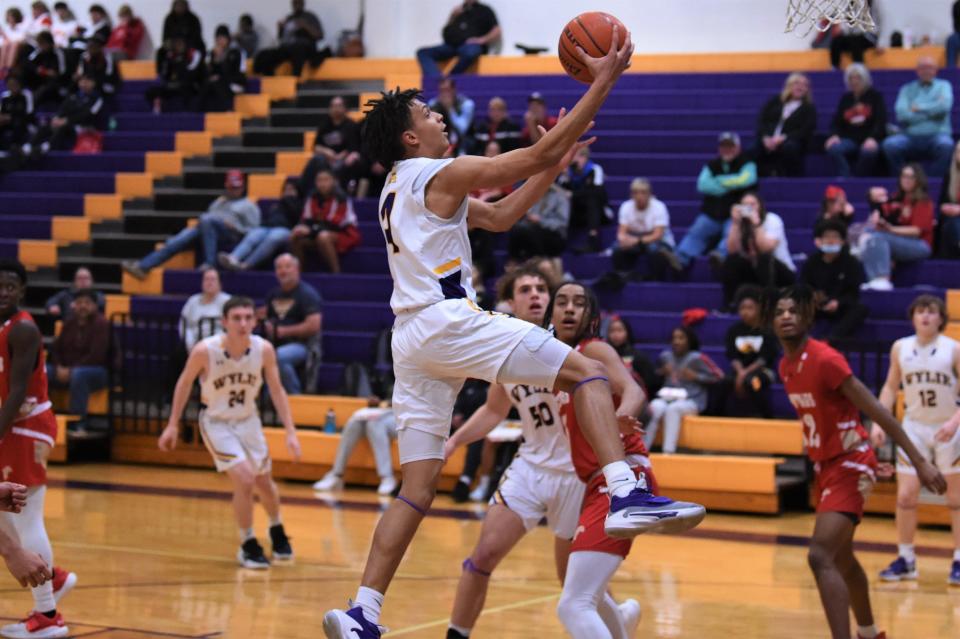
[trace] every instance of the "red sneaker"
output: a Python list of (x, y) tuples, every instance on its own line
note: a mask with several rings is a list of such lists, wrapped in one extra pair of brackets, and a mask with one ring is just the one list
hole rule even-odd
[(69, 631), (59, 611), (52, 619), (39, 612), (34, 611), (25, 619), (18, 623), (6, 625), (0, 629), (0, 636), (10, 639), (46, 639), (64, 637), (68, 635)]
[(53, 592), (55, 600), (58, 604), (63, 597), (76, 585), (78, 579), (75, 573), (66, 571), (54, 565), (53, 572)]

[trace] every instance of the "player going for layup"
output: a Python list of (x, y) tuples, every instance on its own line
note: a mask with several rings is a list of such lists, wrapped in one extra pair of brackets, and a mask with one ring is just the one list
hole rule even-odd
[[(507, 470), (485, 516), (479, 539), (473, 553), (464, 562), (450, 623), (447, 639), (467, 638), (483, 609), (491, 573), (516, 544), (545, 517), (555, 537), (554, 546), (557, 573), (562, 584), (565, 575), (571, 542), (577, 525), (585, 487), (574, 471), (567, 438), (552, 389), (521, 384), (492, 384), (486, 402), (445, 444), (447, 457), (458, 447), (481, 439), (507, 417), (512, 405), (518, 412), (522, 426), (523, 442)], [(550, 298), (545, 276), (535, 267), (521, 267), (504, 276), (500, 284), (500, 299), (508, 301), (515, 316), (522, 320), (542, 325)], [(639, 605), (633, 600), (624, 603), (620, 609), (626, 626), (635, 628), (639, 619)]]
[(286, 446), (295, 460), (300, 458), (300, 446), (292, 419), (287, 396), (280, 379), (275, 350), (267, 340), (251, 334), (256, 325), (253, 300), (246, 297), (232, 297), (224, 304), (222, 320), (225, 334), (208, 337), (195, 345), (176, 384), (169, 420), (157, 443), (163, 451), (173, 451), (178, 438), (180, 418), (188, 400), (195, 379), (200, 376), (202, 409), (199, 419), (200, 430), (218, 471), (227, 473), (233, 483), (233, 508), (241, 539), (238, 561), (244, 568), (265, 569), (271, 565), (253, 531), (254, 492), (258, 496), (268, 516), (273, 561), (292, 560), (293, 552), (280, 517), (280, 496), (271, 475), (271, 462), (256, 404), (262, 384), (266, 381), (272, 402), (286, 432)]
[[(926, 460), (936, 465), (947, 479), (946, 501), (950, 511), (955, 551), (947, 583), (960, 586), (960, 428), (960, 413), (957, 409), (957, 388), (960, 375), (960, 344), (941, 334), (947, 323), (947, 310), (943, 299), (930, 295), (921, 295), (910, 304), (908, 313), (916, 334), (896, 341), (891, 348), (889, 373), (880, 395), (880, 402), (892, 411), (902, 384), (906, 409), (902, 427)], [(879, 575), (883, 581), (915, 580), (918, 576), (913, 542), (917, 527), (917, 510), (920, 485), (916, 471), (902, 450), (897, 453), (897, 499), (896, 516), (899, 556)], [(883, 445), (886, 439), (882, 430), (874, 426), (871, 434), (877, 446)]]
[[(19, 308), (27, 283), (26, 271), (20, 262), (4, 261), (0, 263), (0, 468), (4, 479), (27, 486), (26, 502), (20, 513), (0, 512), (0, 524), (7, 535), (19, 541), (23, 548), (40, 555), (49, 567), (53, 566), (52, 548), (44, 525), (44, 505), (46, 490), (46, 464), (57, 434), (57, 423), (49, 399), (41, 334), (31, 316)], [(34, 609), (23, 621), (0, 628), (0, 636), (12, 639), (63, 637), (69, 633), (62, 616), (57, 610), (57, 603), (76, 583), (76, 575), (53, 568), (53, 579), (32, 587)]]
[[(602, 463), (612, 495), (607, 531), (629, 537), (651, 529), (662, 517), (677, 518), (695, 526), (703, 515), (702, 506), (651, 503), (650, 494), (641, 488), (624, 460), (605, 367), (575, 352), (542, 329), (512, 317), (484, 312), (475, 304), (468, 227), (500, 232), (510, 229), (545, 192), (585, 142), (577, 141), (592, 125), (593, 118), (629, 62), (633, 48), (628, 33), (621, 47), (614, 29), (609, 54), (594, 59), (579, 51), (595, 80), (574, 108), (534, 145), (491, 158), (472, 156), (442, 159), (449, 145), (441, 115), (431, 111), (414, 90), (390, 92), (372, 103), (363, 125), (364, 142), (371, 158), (391, 168), (380, 198), (380, 216), (394, 288), (391, 305), (396, 315), (392, 343), (396, 383), (393, 398), (403, 479), (402, 489), (377, 526), (355, 604), (349, 611), (331, 610), (323, 618), (326, 636), (337, 639), (374, 639), (382, 635), (378, 623), (385, 592), (409, 544), (433, 500), (457, 392), (468, 377), (576, 392), (583, 430)], [(494, 204), (467, 197), (472, 190), (499, 186), (527, 178), (523, 186)]]
[[(558, 611), (559, 616), (568, 633), (575, 639), (627, 639), (633, 637), (637, 622), (628, 625), (607, 589), (609, 582), (630, 550), (633, 540), (612, 538), (603, 529), (609, 502), (607, 487), (600, 463), (584, 436), (580, 423), (578, 405), (581, 396), (560, 391), (558, 398), (562, 420), (568, 434), (573, 463), (577, 475), (586, 485), (586, 493), (572, 546)], [(600, 321), (598, 301), (592, 290), (579, 282), (568, 282), (558, 286), (548, 309), (545, 325), (552, 325), (558, 339), (584, 355), (602, 363), (608, 372), (616, 403), (616, 416), (623, 432), (621, 436), (628, 463), (634, 476), (655, 494), (657, 488), (637, 419), (646, 400), (645, 394), (612, 346), (597, 337)], [(665, 519), (660, 528), (661, 533), (685, 530), (681, 522)]]
[(947, 488), (944, 478), (919, 452), (896, 419), (853, 374), (845, 358), (827, 344), (809, 337), (808, 332), (814, 322), (816, 307), (812, 290), (802, 286), (792, 286), (770, 295), (765, 301), (764, 313), (785, 350), (779, 369), (788, 396), (802, 423), (804, 443), (809, 457), (814, 463), (819, 496), (815, 526), (808, 555), (833, 639), (851, 639), (849, 613), (851, 606), (858, 625), (858, 638), (871, 639), (886, 636), (876, 630), (870, 602), (868, 578), (853, 552), (853, 539), (856, 527), (862, 518), (865, 501), (875, 481), (876, 460), (860, 418), (861, 411), (882, 428), (903, 450), (916, 468), (920, 483), (940, 494)]

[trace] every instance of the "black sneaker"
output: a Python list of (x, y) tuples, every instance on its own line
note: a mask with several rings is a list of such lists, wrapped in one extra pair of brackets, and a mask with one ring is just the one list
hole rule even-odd
[(238, 551), (237, 558), (240, 565), (245, 568), (254, 569), (266, 569), (270, 567), (270, 561), (265, 555), (262, 547), (255, 537), (247, 540), (243, 543)]
[(464, 482), (458, 480), (452, 491), (452, 498), (455, 503), (464, 503), (469, 500), (470, 486)]
[(282, 524), (278, 524), (269, 528), (269, 535), (271, 540), (272, 554), (272, 559), (278, 561), (293, 560), (293, 551), (289, 539), (286, 534)]

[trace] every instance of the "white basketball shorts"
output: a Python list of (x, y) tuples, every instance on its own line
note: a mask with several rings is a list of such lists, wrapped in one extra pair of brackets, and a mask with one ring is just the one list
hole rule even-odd
[(574, 472), (547, 469), (532, 465), (521, 457), (516, 457), (504, 473), (499, 486), (491, 498), (490, 503), (504, 505), (520, 517), (527, 531), (537, 526), (545, 516), (548, 526), (557, 537), (563, 539), (573, 539), (576, 530), (586, 486)]
[(262, 424), (258, 415), (239, 421), (224, 421), (213, 419), (201, 414), (199, 421), (201, 433), (205, 444), (214, 460), (218, 472), (224, 472), (245, 460), (249, 460), (258, 476), (271, 471), (271, 460), (263, 432)]
[[(960, 473), (960, 429), (949, 442), (942, 443), (935, 440), (934, 436), (940, 426), (922, 424), (905, 418), (902, 423), (904, 430), (925, 459), (933, 464), (945, 475)], [(897, 449), (897, 473), (916, 475), (916, 471), (903, 450)]]

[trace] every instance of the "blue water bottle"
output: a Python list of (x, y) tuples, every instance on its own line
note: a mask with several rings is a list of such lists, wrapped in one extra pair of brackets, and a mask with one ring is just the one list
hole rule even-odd
[(324, 426), (324, 432), (329, 433), (337, 433), (336, 420), (336, 415), (334, 410), (331, 407), (327, 412), (325, 421)]

